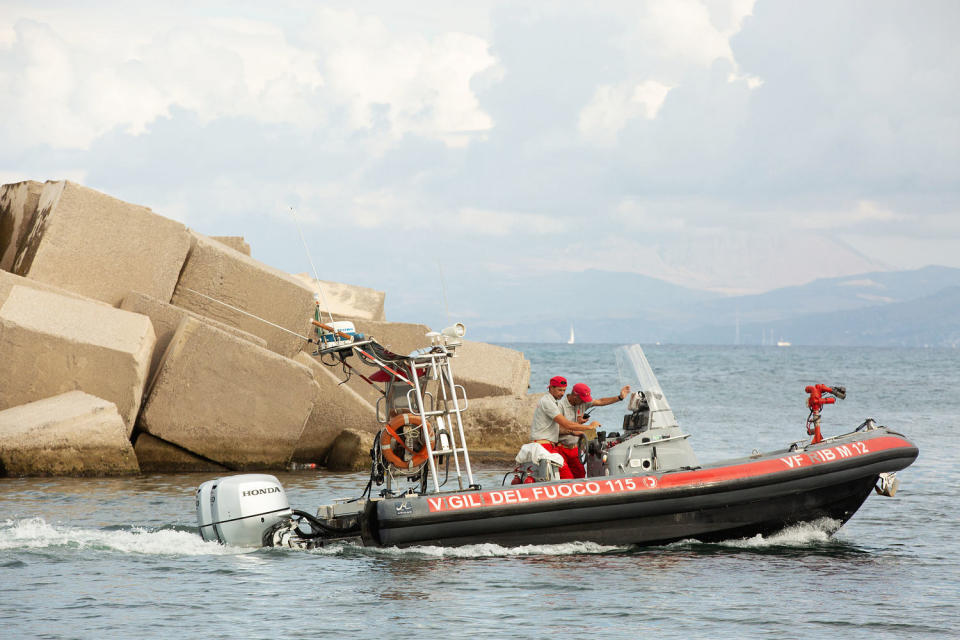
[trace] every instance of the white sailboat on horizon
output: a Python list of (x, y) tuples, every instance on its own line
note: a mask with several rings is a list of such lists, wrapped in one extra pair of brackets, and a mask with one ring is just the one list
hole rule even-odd
[(567, 344), (574, 344), (575, 342), (574, 328), (572, 323), (571, 323), (569, 339), (568, 338)]

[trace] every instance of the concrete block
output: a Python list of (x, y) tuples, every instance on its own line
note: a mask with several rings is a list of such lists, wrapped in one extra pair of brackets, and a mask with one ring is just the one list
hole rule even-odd
[(142, 473), (172, 473), (211, 472), (216, 473), (230, 471), (227, 467), (204, 459), (156, 437), (146, 433), (141, 433), (137, 438), (133, 448)]
[(324, 465), (331, 471), (369, 471), (371, 464), (370, 450), (373, 444), (374, 434), (353, 429), (345, 429), (337, 436), (332, 445)]
[(467, 410), (462, 414), (467, 445), (471, 453), (471, 459), (479, 461), (490, 460), (512, 461), (520, 447), (530, 441), (530, 428), (534, 411), (542, 393), (520, 395), (489, 397), (469, 400)]
[[(451, 363), (456, 383), (463, 385), (469, 398), (476, 398), (490, 396), (526, 394), (529, 382), (530, 364), (520, 351), (484, 343), (464, 340), (462, 345), (456, 349), (456, 356)], [(431, 328), (420, 324), (382, 322), (354, 319), (355, 328), (367, 335), (374, 337), (383, 345), (396, 353), (406, 355), (416, 349), (430, 345), (429, 339), (424, 336)]]
[(138, 292), (130, 292), (123, 300), (120, 307), (125, 310), (145, 315), (151, 319), (156, 337), (156, 344), (151, 362), (148, 380), (152, 379), (156, 372), (165, 351), (170, 341), (184, 317), (190, 316), (212, 324), (218, 328), (262, 347), (266, 347), (266, 341), (260, 337), (226, 324), (204, 317), (182, 308), (157, 300)]
[(9, 272), (0, 270), (0, 301), (5, 300), (11, 289), (15, 286), (21, 286), (36, 290), (48, 292), (68, 297), (85, 301), (109, 308), (113, 308), (111, 305), (53, 285), (23, 277)]
[(140, 291), (156, 299), (169, 301), (190, 246), (190, 237), (184, 225), (156, 214), (146, 207), (130, 204), (68, 181), (45, 183), (34, 217), (29, 223), (29, 234), (18, 249), (12, 270), (19, 275), (49, 283), (116, 306), (129, 291)]
[(462, 346), (457, 348), (457, 356), (453, 362), (453, 370), (456, 379), (465, 386), (469, 397), (477, 398), (490, 396), (526, 394), (529, 385), (530, 363), (520, 351), (486, 343), (465, 340)]
[(139, 473), (139, 468), (124, 422), (113, 403), (81, 391), (70, 392), (0, 411), (0, 476), (93, 476), (130, 475)]
[(191, 317), (183, 320), (169, 344), (150, 389), (138, 423), (141, 430), (191, 452), (235, 470), (276, 469), (287, 465), (300, 438), (318, 392), (311, 371), (307, 367)]
[(242, 236), (210, 236), (210, 238), (219, 242), (245, 255), (250, 256), (251, 254), (251, 247)]
[(381, 321), (385, 320), (384, 311), (385, 293), (380, 291), (364, 287), (315, 279), (305, 273), (299, 273), (294, 276), (303, 282), (319, 296), (321, 314), (325, 322), (329, 320), (328, 313), (333, 313), (334, 320), (347, 319), (360, 319)]
[(0, 270), (11, 271), (15, 260), (17, 249), (22, 243), (29, 229), (28, 223), (34, 216), (43, 186), (40, 182), (30, 181), (16, 183), (3, 185), (0, 189)]
[(301, 462), (320, 462), (325, 459), (335, 439), (345, 427), (367, 433), (376, 433), (379, 428), (376, 418), (374, 406), (347, 385), (340, 385), (341, 379), (333, 372), (340, 372), (339, 368), (332, 369), (322, 364), (306, 353), (300, 353), (293, 359), (310, 369), (318, 386), (318, 392), (313, 404), (313, 408), (293, 455), (293, 460)]
[(304, 342), (299, 336), (308, 336), (314, 311), (313, 293), (306, 285), (292, 276), (250, 258), (200, 234), (194, 234), (194, 242), (172, 299), (173, 304), (264, 338), (270, 349), (289, 358), (299, 352)]
[(74, 390), (81, 390), (114, 403), (131, 434), (140, 405), (155, 341), (154, 331), (148, 317), (93, 302), (15, 285), (0, 303), (0, 362), (4, 363), (0, 376), (0, 410)]

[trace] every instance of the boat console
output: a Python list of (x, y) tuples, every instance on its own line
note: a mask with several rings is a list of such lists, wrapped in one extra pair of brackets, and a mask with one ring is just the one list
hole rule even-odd
[(640, 345), (618, 347), (615, 353), (622, 380), (636, 380), (628, 404), (628, 412), (623, 418), (622, 433), (598, 433), (597, 443), (592, 449), (600, 453), (599, 462), (589, 459), (588, 473), (593, 476), (595, 471), (600, 471), (604, 475), (626, 475), (637, 472), (666, 471), (697, 468), (699, 463), (688, 441), (689, 435), (682, 432)]

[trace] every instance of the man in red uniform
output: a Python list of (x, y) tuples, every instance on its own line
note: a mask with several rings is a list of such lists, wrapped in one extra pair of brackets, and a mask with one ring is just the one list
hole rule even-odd
[[(585, 430), (601, 426), (596, 422), (586, 425), (566, 417), (558, 404), (563, 401), (567, 383), (566, 379), (561, 376), (555, 376), (549, 381), (548, 394), (542, 396), (534, 412), (531, 428), (531, 440), (539, 444), (550, 453), (561, 453), (558, 443), (561, 429), (568, 433), (579, 434)], [(568, 464), (564, 464), (559, 470), (560, 479), (570, 479), (574, 476)]]

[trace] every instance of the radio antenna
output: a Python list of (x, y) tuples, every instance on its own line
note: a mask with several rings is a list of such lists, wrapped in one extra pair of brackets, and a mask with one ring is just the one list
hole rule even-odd
[(318, 290), (331, 323), (333, 323), (334, 319), (320, 283), (316, 268), (313, 261), (303, 232), (296, 215), (294, 206), (289, 207), (306, 253), (314, 276), (316, 288)]

